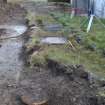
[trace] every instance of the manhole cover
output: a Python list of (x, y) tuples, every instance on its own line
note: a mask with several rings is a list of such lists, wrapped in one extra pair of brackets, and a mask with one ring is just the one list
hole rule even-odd
[(48, 31), (57, 32), (55, 31), (59, 31), (64, 27), (62, 25), (58, 24), (49, 24), (51, 25), (46, 25), (44, 28), (44, 30)]
[(63, 37), (46, 37), (41, 39), (41, 43), (50, 44), (65, 44), (67, 41), (67, 39)]

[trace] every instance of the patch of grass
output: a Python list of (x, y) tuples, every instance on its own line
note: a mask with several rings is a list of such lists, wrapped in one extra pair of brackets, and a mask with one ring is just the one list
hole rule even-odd
[[(95, 21), (91, 30), (89, 33), (86, 33), (85, 30), (87, 25), (81, 28), (80, 26), (82, 21), (86, 19), (86, 17), (76, 17), (72, 19), (70, 19), (70, 15), (66, 14), (56, 13), (58, 14), (52, 14), (57, 18), (57, 22), (56, 21), (56, 20), (51, 17), (53, 16), (45, 15), (38, 15), (35, 17), (35, 21), (39, 19), (40, 20), (41, 20), (45, 23), (49, 24), (51, 23), (60, 23), (64, 25), (64, 29), (60, 31), (55, 33), (51, 32), (48, 32), (42, 29), (41, 29), (37, 32), (39, 33), (34, 33), (34, 37), (39, 37), (35, 39), (32, 37), (31, 43), (34, 43), (31, 45), (35, 45), (37, 41), (36, 40), (40, 37), (47, 36), (57, 36), (62, 35), (70, 40), (76, 49), (74, 52), (68, 43), (65, 45), (41, 45), (41, 46), (43, 49), (41, 51), (35, 52), (30, 56), (30, 61), (32, 65), (39, 64), (45, 64), (46, 62), (46, 58), (50, 58), (66, 64), (82, 64), (86, 67), (86, 71), (87, 70), (98, 75), (99, 76), (105, 77), (105, 59), (102, 55), (102, 49), (104, 49), (105, 47), (105, 35), (104, 37), (105, 30), (101, 27), (99, 27), (99, 23), (95, 20)], [(80, 44), (77, 43), (75, 39), (76, 36), (78, 36), (82, 37), (82, 43)], [(86, 49), (91, 45), (95, 43), (96, 47), (95, 51), (91, 51), (90, 49)], [(36, 32), (36, 30), (34, 31)]]
[(34, 55), (31, 56), (31, 61), (30, 61), (32, 65), (39, 64), (45, 64), (46, 62), (46, 58), (54, 59), (55, 60), (62, 63), (68, 64), (72, 64), (74, 65), (79, 64), (83, 64), (86, 68), (87, 70), (99, 75), (101, 78), (101, 76), (105, 77), (105, 70), (104, 72), (105, 64), (105, 59), (100, 55), (94, 52), (87, 50), (82, 49), (82, 47), (80, 50), (79, 46), (77, 49), (76, 47), (76, 51), (73, 51), (70, 46), (69, 44), (65, 45), (41, 45), (41, 46), (43, 49), (36, 54), (36, 52), (32, 54)]
[(44, 24), (56, 23), (54, 22), (56, 22), (51, 16), (47, 15), (40, 15), (42, 14), (38, 15), (35, 16), (37, 22), (37, 20), (42, 20)]
[(50, 48), (48, 52), (49, 52), (48, 55), (48, 57), (58, 61), (61, 62), (69, 64), (83, 64), (86, 68), (86, 69), (91, 71), (92, 72), (97, 74), (101, 76), (104, 76), (105, 78), (105, 70), (104, 72), (105, 64), (105, 59), (101, 57), (101, 56), (91, 52), (92, 51), (75, 51), (77, 52), (70, 51), (68, 52), (64, 50), (66, 49), (62, 48), (52, 48), (52, 49)]
[(30, 20), (29, 21), (29, 25), (34, 24), (35, 24), (35, 13), (28, 11), (27, 14), (26, 19)]
[[(66, 28), (65, 29), (69, 28), (67, 29), (69, 29), (68, 31), (72, 30), (71, 31), (74, 29), (78, 31), (74, 34), (77, 34), (78, 36), (78, 34), (83, 36), (84, 37), (84, 41), (85, 43), (83, 44), (87, 46), (87, 44), (95, 43), (97, 47), (97, 49), (104, 49), (105, 47), (105, 34), (104, 36), (105, 32), (105, 28), (95, 19), (94, 20), (92, 27), (89, 33), (83, 32), (85, 31), (87, 26), (88, 26), (88, 23), (85, 24), (84, 27), (81, 28), (81, 24), (84, 22), (82, 21), (88, 19), (85, 17), (78, 17), (80, 16), (75, 17), (72, 19), (71, 20), (70, 15), (66, 14), (65, 15), (61, 13), (57, 14), (59, 13), (53, 13), (54, 16), (57, 17), (57, 21), (58, 21), (66, 27), (68, 27)], [(103, 20), (103, 24), (105, 20), (103, 18), (102, 22)], [(67, 34), (67, 30), (65, 31)]]
[(31, 66), (38, 65), (45, 65), (46, 62), (45, 57), (46, 55), (43, 51), (39, 52), (35, 51), (37, 52), (35, 52), (30, 56), (30, 60), (29, 61), (31, 65)]
[[(89, 33), (85, 33), (87, 32), (85, 31), (88, 24), (87, 23), (82, 27), (81, 28), (81, 23), (88, 18), (84, 17), (75, 17), (72, 19), (70, 19), (70, 15), (66, 14), (59, 13), (59, 14), (54, 13), (53, 16), (58, 18), (55, 19), (60, 22), (62, 25), (66, 27), (64, 30), (64, 33), (68, 33), (66, 32), (68, 31), (70, 35), (73, 34), (75, 36), (79, 36), (77, 35), (81, 36), (83, 41), (82, 42), (82, 46), (85, 47), (81, 49), (81, 46), (80, 48), (76, 45), (79, 50), (79, 52), (77, 51), (79, 53), (74, 53), (70, 52), (70, 56), (67, 57), (71, 59), (72, 58), (71, 55), (75, 55), (75, 60), (73, 60), (73, 62), (85, 65), (86, 68), (91, 71), (97, 73), (97, 74), (105, 77), (105, 59), (102, 54), (102, 50), (105, 49), (105, 31), (104, 27), (101, 26), (99, 22), (95, 19), (92, 26), (91, 31)], [(90, 48), (88, 47), (96, 47), (95, 50), (96, 51), (90, 51)], [(74, 29), (77, 31), (72, 32), (73, 30)], [(65, 29), (67, 29), (68, 27), (68, 30), (65, 31)], [(105, 20), (103, 19), (102, 21), (104, 22)], [(66, 56), (64, 58), (66, 59)], [(92, 46), (93, 45), (95, 46)], [(63, 54), (62, 55), (63, 57)]]

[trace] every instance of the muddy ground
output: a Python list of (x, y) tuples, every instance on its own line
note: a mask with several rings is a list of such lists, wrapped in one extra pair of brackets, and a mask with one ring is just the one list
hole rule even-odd
[[(23, 44), (23, 40), (22, 37), (18, 37), (19, 35), (23, 34), (25, 30), (22, 31), (22, 27), (20, 26), (26, 26), (24, 17), (26, 13), (25, 10), (18, 5), (4, 4), (0, 4), (0, 37), (0, 104), (3, 105), (12, 105), (12, 101), (11, 100), (12, 98), (11, 93), (15, 90), (19, 80), (20, 72), (22, 71), (23, 67), (23, 63), (19, 58)], [(15, 37), (17, 38), (11, 38), (9, 37)]]
[[(22, 102), (21, 97), (22, 96), (27, 96), (29, 97), (27, 101), (41, 102), (42, 101), (47, 100), (46, 104), (45, 105), (93, 105), (105, 105), (105, 98), (98, 95), (98, 89), (100, 88), (104, 88), (105, 84), (104, 80), (98, 83), (95, 79), (94, 79), (92, 75), (86, 72), (84, 67), (81, 65), (67, 65), (54, 61), (50, 59), (46, 59), (47, 63), (44, 66), (40, 65), (35, 66), (32, 68), (30, 68), (26, 65), (24, 60), (27, 60), (28, 56), (26, 50), (23, 46), (27, 43), (27, 39), (31, 32), (29, 28), (24, 34), (24, 36), (18, 38), (5, 40), (0, 41), (0, 46), (1, 44), (0, 51), (0, 105), (26, 105)], [(33, 11), (35, 12), (35, 5), (32, 3), (26, 4), (21, 7), (16, 5), (12, 8), (9, 4), (0, 10), (2, 14), (0, 18), (1, 18), (0, 24), (5, 24), (9, 23), (9, 25), (18, 24), (25, 25), (27, 24), (23, 24), (26, 22), (24, 18), (25, 16), (26, 11), (24, 9), (23, 11), (23, 6), (26, 10), (29, 8)], [(5, 34), (8, 36), (11, 34)], [(3, 19), (4, 15), (6, 17)]]

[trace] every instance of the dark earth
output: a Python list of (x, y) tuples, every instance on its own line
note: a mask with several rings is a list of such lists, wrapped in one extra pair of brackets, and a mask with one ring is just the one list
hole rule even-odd
[[(101, 96), (98, 95), (98, 89), (100, 88), (104, 88), (105, 84), (105, 82), (103, 81), (97, 82), (97, 81), (90, 73), (86, 72), (84, 67), (81, 65), (65, 65), (51, 59), (46, 59), (47, 64), (43, 65), (37, 65), (32, 68), (30, 68), (24, 63), (29, 60), (27, 59), (29, 55), (33, 50), (29, 53), (26, 52), (25, 45), (29, 39), (30, 32), (31, 32), (30, 28), (25, 32), (24, 30), (24, 34), (20, 32), (20, 37), (12, 38), (4, 40), (0, 40), (0, 105), (27, 105), (25, 104), (34, 105), (105, 105), (105, 98)], [(6, 24), (13, 25), (23, 25), (28, 27), (26, 23), (25, 16), (27, 12), (27, 7), (32, 12), (36, 12), (36, 8), (33, 2), (24, 4), (24, 2), (23, 1), (22, 7), (19, 5), (6, 4), (1, 7), (0, 10), (0, 24), (2, 25)], [(6, 30), (1, 30), (1, 32), (0, 36), (4, 36), (3, 35), (7, 29), (6, 27)], [(10, 37), (10, 32), (9, 34), (5, 33), (7, 37)], [(27, 97), (26, 98), (25, 102), (22, 98), (23, 97)], [(16, 31), (14, 34), (17, 35)], [(41, 102), (45, 102), (46, 103), (41, 103)], [(32, 103), (36, 103), (36, 104), (32, 104)]]

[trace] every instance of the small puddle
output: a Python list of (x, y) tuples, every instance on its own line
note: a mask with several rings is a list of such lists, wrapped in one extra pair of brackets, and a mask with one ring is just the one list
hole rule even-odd
[(59, 31), (64, 27), (62, 25), (58, 24), (49, 24), (51, 25), (46, 25), (44, 26), (44, 30), (54, 32)]
[(41, 39), (41, 43), (50, 44), (63, 44), (67, 43), (67, 39), (63, 37), (46, 37)]

